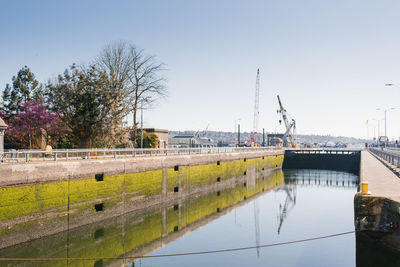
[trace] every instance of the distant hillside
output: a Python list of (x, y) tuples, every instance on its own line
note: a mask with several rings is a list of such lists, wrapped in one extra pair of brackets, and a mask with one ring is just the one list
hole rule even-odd
[[(361, 139), (352, 137), (337, 136), (323, 135), (298, 135), (297, 138), (300, 143), (307, 143), (312, 144), (314, 143), (323, 144), (329, 141), (336, 143), (355, 144), (365, 143), (366, 141), (365, 139)], [(227, 144), (235, 144), (237, 141), (237, 133), (230, 132), (214, 131), (170, 131), (169, 134), (170, 136), (184, 134), (197, 134), (201, 137), (205, 137), (212, 138), (213, 140)], [(250, 132), (241, 132), (240, 137), (242, 141), (250, 140)], [(258, 143), (262, 143), (262, 133), (257, 136)], [(264, 139), (267, 139), (266, 135)]]

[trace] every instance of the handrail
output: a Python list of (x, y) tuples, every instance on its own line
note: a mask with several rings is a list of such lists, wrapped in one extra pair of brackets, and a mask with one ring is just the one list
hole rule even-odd
[(355, 150), (343, 149), (325, 149), (313, 150), (303, 149), (299, 149), (297, 150), (288, 150), (289, 153), (302, 154), (356, 154), (360, 153), (361, 150), (359, 149)]
[(398, 168), (400, 168), (400, 154), (392, 151), (378, 149), (374, 148), (371, 148), (368, 150), (378, 157), (397, 167)]
[(80, 149), (54, 149), (50, 151), (42, 150), (20, 150), (16, 151), (10, 150), (0, 153), (0, 162), (4, 163), (8, 163), (48, 161), (91, 159), (111, 159), (131, 157), (145, 157), (160, 156), (183, 155), (199, 154), (222, 153), (248, 152), (267, 151), (273, 151), (280, 148), (275, 147), (194, 147), (190, 148), (146, 148), (142, 149), (134, 148), (114, 148), (110, 149), (106, 148)]

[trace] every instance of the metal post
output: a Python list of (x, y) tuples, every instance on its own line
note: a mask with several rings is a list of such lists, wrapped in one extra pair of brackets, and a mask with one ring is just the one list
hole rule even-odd
[(265, 130), (263, 127), (263, 139), (262, 146), (265, 147)]
[(238, 142), (237, 146), (240, 147), (240, 124), (238, 124)]
[(380, 132), (380, 121), (378, 118), (378, 138), (379, 140)]
[(387, 110), (384, 110), (384, 114), (385, 124), (385, 135), (387, 138), (387, 131), (386, 120), (386, 116)]
[(54, 161), (57, 161), (57, 152), (55, 152), (54, 157)]
[(143, 99), (141, 102), (141, 149), (143, 149)]

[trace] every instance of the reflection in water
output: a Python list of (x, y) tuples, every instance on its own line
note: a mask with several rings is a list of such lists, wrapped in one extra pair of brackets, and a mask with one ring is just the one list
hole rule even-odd
[[(258, 200), (256, 199), (252, 202), (254, 202), (254, 218), (255, 230), (255, 234), (256, 246), (260, 246), (260, 234), (259, 217), (259, 213)], [(259, 249), (260, 248), (257, 248), (257, 256), (258, 258), (260, 254)]]
[(292, 185), (292, 184), (304, 186), (321, 187), (326, 187), (349, 188), (353, 190), (358, 187), (359, 177), (351, 173), (335, 171), (328, 171), (324, 170), (318, 171), (304, 169), (306, 170), (285, 170), (284, 175), (285, 185)]
[(349, 188), (353, 190), (357, 187), (359, 179), (355, 174), (350, 173), (334, 171), (328, 171), (322, 170), (318, 171), (314, 170), (303, 169), (301, 170), (284, 170), (284, 177), (285, 185), (283, 189), (286, 193), (286, 198), (283, 205), (280, 203), (279, 210), (279, 224), (277, 232), (279, 235), (284, 221), (291, 209), (293, 209), (296, 204), (296, 186), (299, 185), (303, 186), (319, 187), (321, 186), (326, 187)]
[[(64, 257), (68, 258), (91, 257), (131, 257), (141, 255), (169, 254), (179, 252), (201, 251), (259, 245), (295, 240), (349, 231), (353, 230), (353, 199), (358, 182), (358, 176), (342, 172), (313, 170), (286, 170), (273, 173), (269, 175), (258, 173), (221, 189), (210, 190), (207, 194), (193, 196), (189, 199), (182, 199), (172, 204), (154, 207), (103, 221), (37, 240), (0, 250), (0, 257)], [(357, 239), (352, 235), (291, 245), (227, 253), (133, 260), (129, 259), (96, 259), (81, 261), (70, 260), (43, 262), (6, 262), (15, 266), (214, 266), (354, 266), (357, 259), (357, 266), (398, 266), (398, 255), (383, 250), (364, 236), (357, 234)]]
[(296, 202), (296, 186), (295, 186), (292, 184), (285, 184), (284, 189), (287, 195), (283, 207), (280, 203), (279, 223), (278, 230), (277, 229), (278, 234), (279, 234), (284, 220), (291, 209), (295, 206)]
[[(285, 185), (278, 189), (259, 196), (253, 201), (253, 205), (246, 204), (235, 209), (233, 213), (229, 213), (215, 221), (193, 232), (184, 239), (178, 239), (149, 255), (165, 254), (184, 251), (198, 251), (269, 244), (306, 238), (353, 230), (353, 198), (358, 182), (358, 176), (342, 172), (315, 170), (284, 170), (284, 177)], [(188, 258), (160, 259), (143, 259), (138, 261), (144, 266), (245, 266), (337, 266), (355, 266), (355, 241), (354, 234), (326, 240), (322, 240), (293, 245), (257, 249), (255, 255), (253, 251), (242, 251), (233, 253), (215, 254), (204, 256), (195, 256)], [(251, 232), (255, 232), (256, 239), (252, 238)]]

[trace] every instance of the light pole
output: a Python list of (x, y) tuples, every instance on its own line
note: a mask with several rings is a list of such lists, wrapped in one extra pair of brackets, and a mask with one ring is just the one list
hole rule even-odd
[[(377, 136), (379, 139), (380, 133), (380, 119), (372, 119), (373, 121), (377, 121), (378, 123), (378, 131), (377, 135), (379, 136)], [(375, 132), (374, 135), (375, 137)]]
[(147, 102), (146, 103), (148, 102), (148, 98), (144, 98), (140, 100), (141, 104), (141, 109), (140, 107), (141, 111), (141, 147), (143, 150), (143, 102)]
[(396, 108), (381, 109), (383, 108), (376, 108), (376, 110), (383, 110), (384, 112), (385, 129), (385, 135), (387, 138), (387, 122), (386, 117), (387, 111), (393, 110)]
[(141, 102), (141, 149), (143, 149), (143, 99)]

